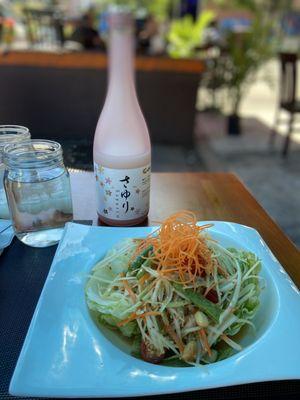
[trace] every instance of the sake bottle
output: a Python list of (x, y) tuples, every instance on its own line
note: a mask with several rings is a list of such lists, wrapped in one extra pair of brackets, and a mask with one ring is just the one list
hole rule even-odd
[(110, 12), (108, 18), (109, 24), (108, 89), (104, 105), (95, 132), (93, 153), (96, 184), (97, 212), (100, 222), (110, 225), (121, 226), (127, 226), (139, 224), (146, 219), (149, 209), (151, 158), (151, 147), (148, 129), (137, 99), (134, 76), (134, 57), (133, 18), (129, 12), (118, 9)]

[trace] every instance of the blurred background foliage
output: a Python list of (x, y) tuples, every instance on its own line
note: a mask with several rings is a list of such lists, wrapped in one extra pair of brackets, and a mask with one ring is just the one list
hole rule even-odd
[[(101, 9), (104, 10), (108, 8), (112, 4), (118, 5), (125, 6), (136, 12), (136, 11), (143, 10), (153, 15), (161, 20), (167, 18), (169, 13), (170, 7), (174, 6), (174, 1), (174, 0), (113, 0), (115, 1), (107, 0), (96, 0), (94, 4), (98, 4)], [(175, 3), (179, 1), (175, 0)]]
[(196, 57), (197, 53), (197, 49), (202, 41), (203, 33), (206, 27), (215, 19), (216, 15), (213, 11), (209, 10), (201, 12), (195, 22), (192, 16), (187, 15), (180, 19), (175, 20), (171, 22), (169, 31), (167, 35), (168, 43), (168, 53), (171, 57), (176, 58), (189, 58)]

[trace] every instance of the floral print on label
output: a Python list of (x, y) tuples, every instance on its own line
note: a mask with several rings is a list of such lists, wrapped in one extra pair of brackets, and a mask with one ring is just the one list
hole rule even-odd
[(97, 210), (99, 215), (107, 218), (121, 220), (128, 220), (138, 218), (147, 214), (149, 209), (150, 180), (151, 170), (150, 164), (144, 167), (131, 169), (114, 169), (108, 168), (94, 162), (94, 168), (96, 183)]

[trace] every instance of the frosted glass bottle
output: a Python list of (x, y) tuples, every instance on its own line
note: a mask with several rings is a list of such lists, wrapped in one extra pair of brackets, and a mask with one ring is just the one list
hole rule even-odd
[(114, 11), (109, 14), (110, 37), (109, 42), (109, 81), (106, 99), (95, 132), (93, 153), (96, 182), (97, 212), (100, 221), (110, 225), (123, 226), (135, 225), (142, 222), (147, 216), (149, 209), (150, 179), (151, 165), (151, 148), (148, 130), (137, 99), (134, 78), (133, 21), (129, 13), (122, 11)]

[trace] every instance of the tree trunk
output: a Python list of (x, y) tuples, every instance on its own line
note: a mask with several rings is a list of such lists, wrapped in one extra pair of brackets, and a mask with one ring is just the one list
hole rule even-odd
[(230, 135), (240, 135), (241, 133), (240, 117), (236, 114), (232, 114), (227, 117), (227, 134)]

